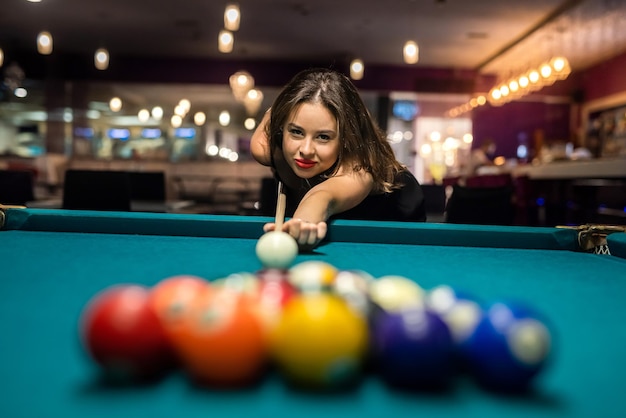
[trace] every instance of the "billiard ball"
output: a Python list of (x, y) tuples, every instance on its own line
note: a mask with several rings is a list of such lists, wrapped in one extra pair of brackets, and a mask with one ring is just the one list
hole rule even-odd
[(393, 387), (435, 389), (444, 389), (450, 384), (453, 370), (453, 348), (452, 337), (446, 324), (438, 315), (421, 307), (414, 306), (398, 310), (381, 312), (374, 318), (372, 326), (372, 351), (374, 368), (386, 383)]
[(463, 362), (465, 346), (469, 338), (473, 333), (483, 316), (483, 310), (480, 304), (475, 297), (446, 285), (440, 285), (427, 292), (426, 301), (427, 308), (436, 313), (445, 321), (450, 330), (458, 353), (459, 361)]
[(365, 319), (348, 306), (339, 296), (328, 293), (307, 293), (294, 296), (286, 305), (280, 320), (273, 333), (271, 341), (271, 355), (281, 374), (289, 382), (294, 385), (311, 389), (324, 390), (345, 388), (357, 382), (363, 366), (368, 344), (368, 328)]
[(80, 331), (83, 347), (95, 362), (100, 366), (105, 378), (115, 383), (157, 378), (161, 376), (173, 366), (174, 358), (167, 335), (156, 312), (150, 302), (150, 289), (144, 286), (129, 284), (121, 284), (104, 289), (89, 300), (81, 315)]
[(384, 310), (391, 311), (397, 311), (409, 307), (424, 305), (425, 292), (422, 287), (415, 282), (403, 276), (393, 275), (387, 275), (379, 278), (372, 282), (370, 286), (370, 296), (372, 300), (376, 305)]
[(263, 269), (257, 273), (258, 291), (256, 297), (256, 301), (258, 305), (258, 311), (264, 325), (269, 339), (269, 335), (275, 327), (280, 319), (285, 305), (293, 296), (297, 294), (297, 291), (287, 279), (288, 275), (287, 270), (279, 269)]
[(226, 288), (219, 289), (208, 285), (194, 300), (183, 320), (181, 330), (176, 336), (173, 344), (182, 362), (184, 369), (195, 383), (215, 387), (226, 388), (247, 386), (256, 382), (261, 376), (267, 361), (267, 341), (261, 320), (257, 314), (256, 307), (249, 295)]
[(286, 268), (290, 266), (298, 255), (298, 245), (295, 239), (285, 232), (279, 231), (270, 231), (261, 236), (257, 243), (255, 248), (257, 257), (265, 268)]
[(366, 272), (361, 270), (341, 270), (336, 276), (332, 285), (333, 291), (346, 301), (348, 305), (365, 317), (369, 316), (372, 310), (372, 302), (370, 298), (370, 286), (375, 280), (373, 276)]
[(298, 292), (289, 281), (287, 271), (275, 269), (265, 269), (257, 273), (258, 281), (257, 279), (258, 289), (257, 296), (262, 309), (274, 311), (282, 310), (285, 304)]
[(149, 302), (157, 314), (169, 339), (173, 339), (180, 330), (182, 320), (191, 306), (191, 301), (210, 283), (202, 277), (191, 275), (178, 275), (168, 277), (158, 282), (150, 291)]
[(289, 280), (298, 291), (303, 292), (326, 292), (332, 290), (333, 283), (339, 271), (337, 268), (330, 263), (318, 260), (309, 260), (297, 264), (289, 269)]
[(499, 391), (523, 391), (529, 389), (533, 380), (545, 367), (550, 357), (552, 341), (552, 334), (545, 320), (526, 305), (518, 302), (504, 302), (498, 301), (489, 305), (484, 316), (468, 340), (468, 347), (469, 363), (472, 374), (480, 384), (487, 388)]
[(257, 277), (255, 274), (247, 272), (230, 273), (228, 276), (211, 281), (211, 285), (217, 288), (223, 288), (247, 294), (251, 297), (256, 297), (259, 291), (259, 282)]

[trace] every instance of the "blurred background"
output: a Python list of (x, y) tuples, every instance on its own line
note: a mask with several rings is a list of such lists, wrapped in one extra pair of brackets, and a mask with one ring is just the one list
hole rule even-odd
[[(400, 161), (407, 165), (431, 194), (430, 220), (454, 221), (443, 214), (454, 187), (511, 188), (507, 196), (515, 216), (497, 222), (530, 225), (593, 222), (623, 223), (626, 214), (626, 0), (533, 0), (521, 1), (481, 0), (466, 2), (439, 0), (338, 1), (322, 0), (254, 0), (228, 1), (102, 0), (94, 3), (77, 0), (5, 0), (0, 22), (0, 170), (32, 172), (32, 195), (15, 200), (0, 179), (0, 202), (42, 207), (62, 206), (67, 170), (88, 170), (162, 173), (166, 211), (250, 214), (263, 213), (263, 184), (271, 189), (271, 171), (252, 160), (249, 150), (250, 135), (282, 86), (300, 70), (311, 67), (332, 67), (350, 76), (388, 137)], [(476, 165), (472, 158), (485, 143), (494, 144), (487, 152), (488, 164)], [(487, 220), (476, 218), (457, 221), (483, 224)]]

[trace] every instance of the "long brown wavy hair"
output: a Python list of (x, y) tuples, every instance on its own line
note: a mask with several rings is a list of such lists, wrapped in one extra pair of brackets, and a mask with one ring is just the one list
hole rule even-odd
[(282, 139), (283, 129), (294, 109), (303, 103), (320, 103), (326, 107), (336, 119), (339, 131), (340, 149), (337, 161), (328, 176), (336, 174), (340, 167), (351, 165), (354, 171), (365, 170), (372, 175), (374, 183), (373, 192), (389, 192), (401, 185), (393, 183), (397, 173), (406, 168), (396, 160), (394, 153), (383, 132), (372, 118), (356, 88), (349, 78), (335, 70), (315, 68), (302, 71), (292, 78), (280, 93), (272, 105), (270, 119), (266, 127), (266, 134), (269, 139), (272, 156), (282, 149)]

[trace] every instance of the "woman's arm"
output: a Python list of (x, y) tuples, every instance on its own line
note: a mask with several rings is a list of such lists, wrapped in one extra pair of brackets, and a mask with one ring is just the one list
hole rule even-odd
[(372, 189), (373, 185), (373, 180), (370, 173), (363, 171), (356, 172), (352, 171), (337, 174), (315, 186), (305, 194), (294, 214), (294, 218), (300, 218), (313, 223), (325, 221), (333, 215), (346, 211), (356, 206), (368, 196)]
[[(313, 187), (302, 199), (292, 218), (283, 224), (282, 230), (288, 233), (296, 239), (301, 250), (309, 250), (314, 248), (325, 238), (327, 231), (327, 221), (332, 215), (346, 211), (356, 206), (368, 196), (373, 186), (373, 180), (371, 175), (363, 170), (358, 172), (340, 173)], [(267, 224), (264, 229), (269, 231), (274, 229), (275, 224)]]
[(250, 146), (252, 154), (256, 161), (263, 165), (268, 166), (271, 164), (269, 140), (266, 134), (266, 127), (269, 122), (270, 116), (270, 111), (268, 110), (263, 117), (252, 136)]

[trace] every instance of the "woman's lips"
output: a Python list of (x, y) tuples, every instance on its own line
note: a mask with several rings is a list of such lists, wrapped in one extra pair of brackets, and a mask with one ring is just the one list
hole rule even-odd
[(309, 169), (315, 166), (316, 162), (311, 160), (306, 160), (296, 159), (295, 162), (298, 167), (305, 169)]

